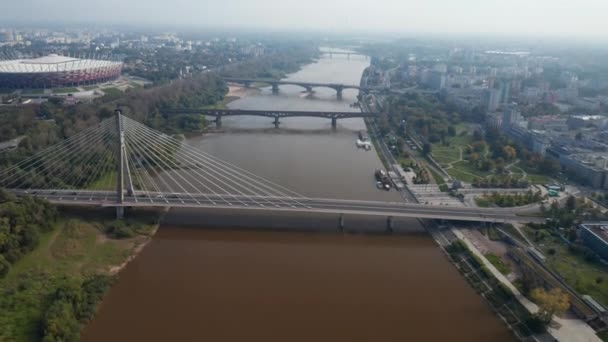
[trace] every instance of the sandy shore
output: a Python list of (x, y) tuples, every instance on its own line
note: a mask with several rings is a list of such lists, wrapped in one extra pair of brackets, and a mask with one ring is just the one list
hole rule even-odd
[(261, 90), (257, 88), (247, 88), (242, 86), (230, 85), (229, 86), (229, 91), (226, 97), (230, 97), (239, 98), (250, 95), (254, 94), (258, 94)]

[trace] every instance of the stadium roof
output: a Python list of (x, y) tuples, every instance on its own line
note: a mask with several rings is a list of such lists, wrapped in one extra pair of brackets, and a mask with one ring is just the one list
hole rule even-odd
[(21, 59), (0, 61), (0, 73), (36, 73), (61, 72), (83, 70), (102, 67), (115, 66), (122, 64), (121, 62), (106, 60), (82, 59), (75, 58), (57, 55), (58, 54), (51, 54), (46, 56), (33, 59)]

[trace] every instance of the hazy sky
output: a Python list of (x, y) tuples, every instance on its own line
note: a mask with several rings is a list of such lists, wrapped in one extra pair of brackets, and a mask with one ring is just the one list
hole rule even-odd
[(109, 23), (158, 24), (164, 25), (233, 28), (253, 27), (262, 29), (335, 31), (339, 32), (355, 30), (360, 31), (422, 32), (429, 33), (449, 32), (454, 33), (492, 33), (604, 37), (608, 35), (608, 0), (289, 0), (81, 0), (1, 0), (0, 23), (8, 21), (21, 21), (30, 23), (56, 21), (76, 21)]

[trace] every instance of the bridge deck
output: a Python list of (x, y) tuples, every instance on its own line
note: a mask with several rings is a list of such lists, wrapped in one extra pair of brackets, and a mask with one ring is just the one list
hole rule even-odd
[(293, 111), (271, 110), (235, 110), (213, 109), (174, 109), (163, 111), (165, 113), (194, 114), (201, 114), (209, 116), (261, 116), (274, 118), (277, 117), (281, 118), (290, 117), (310, 117), (333, 118), (339, 119), (365, 117), (375, 117), (379, 114), (370, 112), (342, 112), (320, 111)]
[(524, 223), (533, 222), (537, 223), (544, 222), (544, 218), (529, 216), (524, 216), (515, 209), (461, 208), (442, 206), (433, 206), (409, 203), (393, 202), (358, 201), (351, 200), (285, 197), (257, 197), (234, 195), (235, 196), (199, 194), (171, 193), (143, 193), (137, 192), (132, 196), (127, 196), (122, 204), (116, 203), (116, 192), (102, 191), (54, 191), (50, 190), (40, 191), (33, 190), (27, 191), (13, 190), (18, 195), (29, 195), (43, 198), (52, 203), (64, 205), (90, 205), (108, 207), (173, 207), (196, 208), (213, 208), (249, 210), (289, 211), (384, 216), (488, 222), (520, 222)]

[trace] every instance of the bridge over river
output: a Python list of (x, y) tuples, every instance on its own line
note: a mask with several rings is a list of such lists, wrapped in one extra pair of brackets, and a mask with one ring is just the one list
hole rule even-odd
[(161, 111), (166, 114), (200, 114), (208, 116), (215, 117), (215, 122), (217, 127), (221, 127), (222, 117), (233, 116), (258, 116), (274, 118), (274, 124), (277, 129), (279, 127), (281, 118), (296, 117), (314, 117), (331, 119), (332, 123), (332, 127), (336, 128), (338, 119), (356, 118), (363, 117), (377, 117), (379, 113), (367, 112), (342, 112), (320, 111), (294, 111), (272, 110), (235, 110), (213, 109), (170, 109)]
[(231, 83), (240, 84), (246, 87), (250, 87), (251, 85), (256, 83), (261, 84), (267, 84), (271, 86), (273, 93), (278, 93), (280, 85), (289, 85), (300, 86), (310, 93), (312, 92), (314, 88), (322, 87), (334, 89), (337, 94), (337, 98), (341, 100), (343, 97), (343, 90), (348, 89), (357, 89), (364, 93), (367, 93), (373, 91), (383, 91), (387, 90), (386, 88), (374, 87), (362, 87), (358, 85), (352, 85), (336, 83), (320, 83), (316, 82), (294, 81), (287, 80), (267, 79), (237, 78), (224, 78), (225, 81)]
[(126, 207), (162, 207), (217, 208), (236, 210), (282, 211), (332, 213), (340, 215), (349, 214), (385, 216), (390, 225), (391, 217), (405, 217), (490, 222), (544, 222), (542, 218), (527, 215), (523, 209), (472, 208), (459, 208), (395, 202), (382, 202), (316, 198), (309, 198), (186, 144), (177, 139), (151, 129), (117, 111), (116, 115), (7, 169), (0, 171), (0, 185), (18, 196), (33, 196), (43, 198), (53, 203), (65, 205), (116, 207), (118, 217), (122, 217)]

